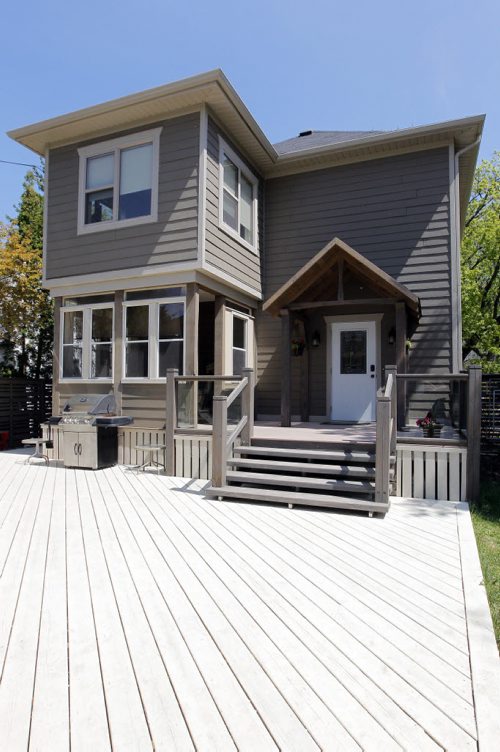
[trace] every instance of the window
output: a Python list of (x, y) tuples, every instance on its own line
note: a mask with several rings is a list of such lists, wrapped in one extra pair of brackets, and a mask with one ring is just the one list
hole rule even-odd
[(184, 298), (177, 299), (169, 296), (184, 288), (172, 288), (172, 291), (156, 290), (158, 300), (150, 300), (152, 291), (142, 291), (147, 301), (135, 302), (137, 293), (130, 293), (125, 304), (125, 379), (165, 379), (167, 368), (177, 368), (182, 374), (184, 359), (184, 327), (185, 305)]
[(257, 202), (258, 180), (230, 148), (221, 139), (220, 144), (220, 225), (227, 232), (237, 237), (239, 241), (246, 245), (256, 252), (257, 248)]
[(74, 304), (74, 299), (67, 299), (62, 310), (61, 333), (61, 379), (74, 379), (111, 380), (113, 371), (112, 363), (113, 353), (113, 307), (108, 304), (82, 304), (80, 298), (78, 308)]
[(254, 356), (253, 349), (254, 336), (253, 338), (254, 324), (252, 316), (248, 313), (244, 313), (243, 306), (241, 311), (227, 307), (225, 313), (224, 373), (241, 376), (244, 368), (253, 367)]
[(232, 351), (232, 375), (242, 375), (242, 369), (246, 367), (247, 357), (247, 327), (248, 319), (233, 314)]
[(157, 220), (159, 139), (161, 128), (149, 131), (135, 134), (79, 149), (80, 163), (78, 233), (85, 233)]

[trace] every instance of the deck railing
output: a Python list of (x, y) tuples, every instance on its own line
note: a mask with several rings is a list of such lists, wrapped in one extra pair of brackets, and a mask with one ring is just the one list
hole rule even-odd
[[(242, 375), (179, 375), (178, 369), (168, 369), (166, 381), (165, 468), (167, 475), (175, 475), (175, 436), (181, 434), (206, 432), (212, 434), (212, 479), (215, 486), (217, 479), (225, 480), (227, 458), (237, 438), (241, 436), (242, 443), (249, 444), (253, 435), (254, 415), (254, 369), (243, 369)], [(212, 387), (206, 396), (210, 402), (210, 414), (203, 410), (203, 422), (200, 426), (200, 393), (202, 385)], [(181, 398), (178, 394), (182, 388)]]
[[(376, 463), (376, 500), (387, 502), (389, 494), (391, 456), (396, 457), (397, 428), (405, 426), (409, 414), (413, 414), (410, 420), (411, 425), (415, 424), (413, 412), (420, 410), (420, 417), (424, 417), (431, 408), (430, 399), (437, 396), (442, 392), (447, 397), (437, 401), (448, 402), (447, 418), (455, 433), (455, 438), (438, 438), (416, 437), (409, 434), (405, 442), (432, 444), (467, 444), (467, 500), (476, 501), (479, 495), (481, 415), (481, 383), (482, 375), (480, 366), (471, 366), (467, 372), (453, 373), (396, 373), (396, 366), (387, 366), (386, 371), (386, 384), (377, 392)], [(412, 392), (407, 388), (411, 381), (418, 387)], [(418, 407), (409, 408), (410, 399), (414, 401)]]

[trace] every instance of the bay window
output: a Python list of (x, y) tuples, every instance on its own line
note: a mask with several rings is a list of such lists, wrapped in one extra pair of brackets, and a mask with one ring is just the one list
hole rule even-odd
[(161, 128), (151, 130), (84, 147), (79, 149), (80, 165), (78, 234), (157, 220), (159, 139)]
[(220, 226), (226, 232), (235, 236), (241, 242), (257, 253), (257, 202), (258, 180), (229, 146), (221, 138), (220, 143)]
[(183, 288), (167, 288), (162, 290), (134, 291), (126, 295), (124, 323), (125, 331), (125, 368), (124, 373), (126, 379), (165, 379), (167, 368), (177, 368), (181, 374), (184, 369), (184, 344), (185, 292)]
[(112, 362), (113, 354), (113, 315), (112, 296), (102, 296), (100, 304), (84, 298), (65, 300), (61, 313), (61, 361), (60, 378), (65, 379), (111, 380), (113, 372)]

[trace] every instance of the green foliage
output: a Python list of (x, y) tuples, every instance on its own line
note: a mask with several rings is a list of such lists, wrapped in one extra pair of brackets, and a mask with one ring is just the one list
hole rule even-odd
[(472, 509), (472, 518), (484, 580), (491, 612), (497, 643), (500, 651), (500, 483), (490, 481), (482, 484), (479, 503)]
[(40, 378), (51, 374), (53, 327), (52, 301), (42, 286), (43, 204), (43, 170), (33, 169), (26, 174), (19, 203), (16, 207), (17, 215), (6, 224), (0, 223), (0, 340), (4, 357), (0, 367), (0, 375)]
[(492, 372), (500, 370), (500, 152), (495, 152), (491, 160), (484, 160), (476, 170), (471, 198), (469, 203), (462, 246), (462, 302), (463, 324), (463, 353), (465, 357), (471, 350), (475, 351), (484, 370)]

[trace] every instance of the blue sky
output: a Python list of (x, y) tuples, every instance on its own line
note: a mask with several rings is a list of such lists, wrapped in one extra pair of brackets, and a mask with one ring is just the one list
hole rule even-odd
[[(242, 0), (202, 2), (198, 0), (117, 0), (72, 2), (68, 0), (28, 0), (22, 4), (8, 3), (2, 7), (2, 58), (0, 78), (0, 159), (32, 163), (37, 157), (5, 136), (6, 130), (221, 66), (271, 141), (279, 141), (306, 129), (394, 129), (482, 113), (488, 114), (480, 157), (489, 157), (500, 145), (500, 3), (496, 0), (416, 0), (351, 0), (340, 3), (335, 0)], [(19, 195), (25, 168), (0, 163), (0, 220), (10, 213)]]

